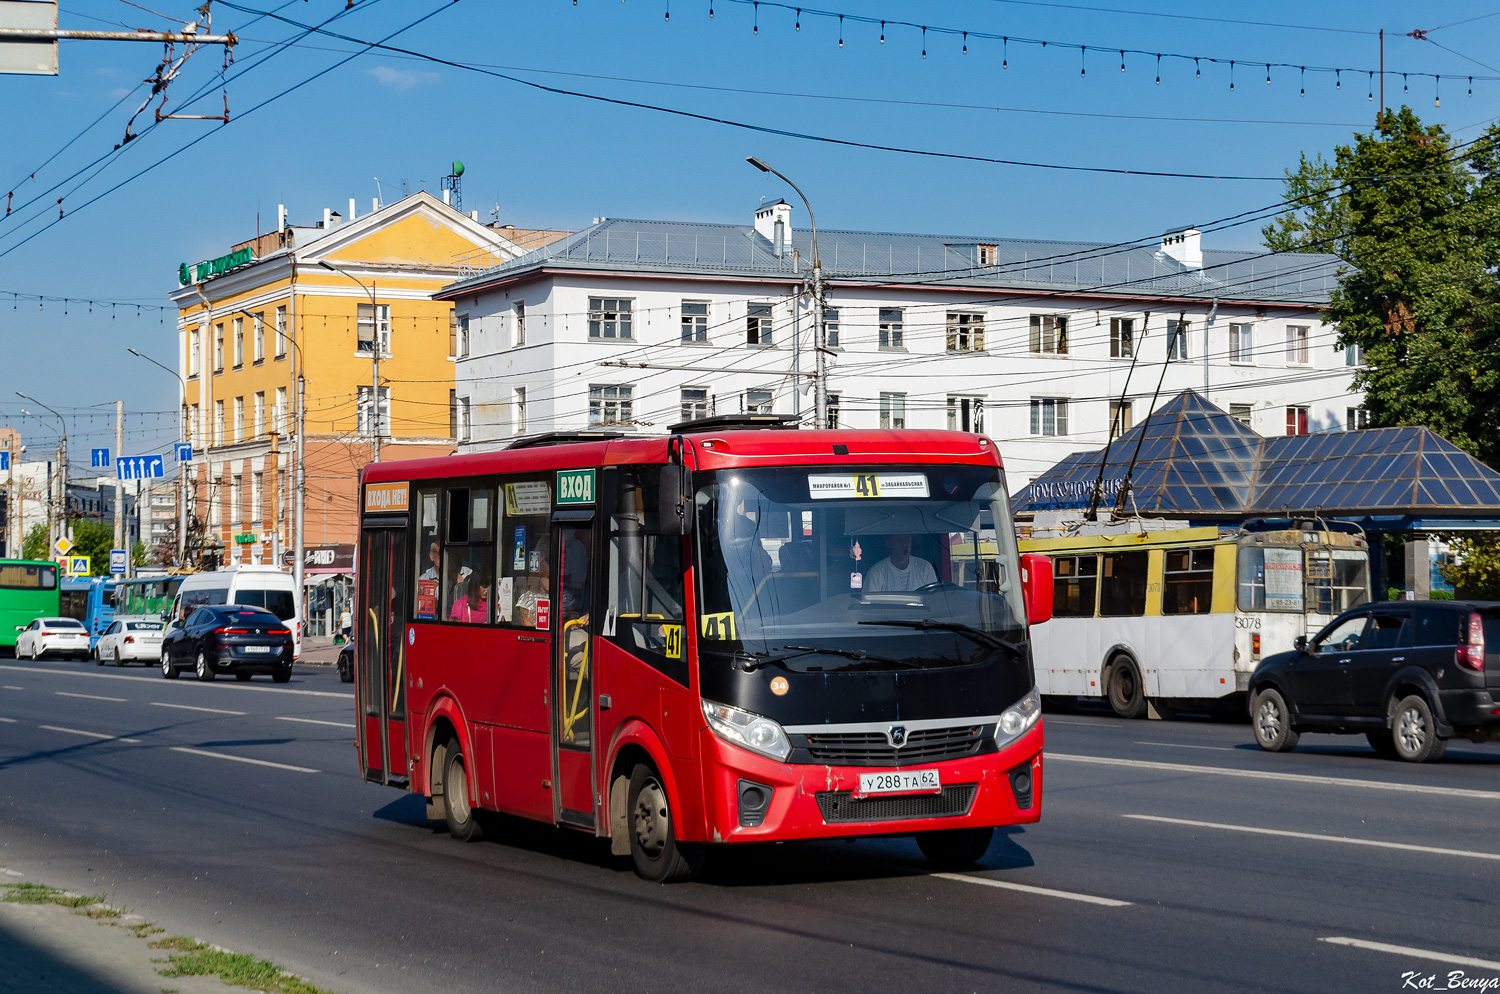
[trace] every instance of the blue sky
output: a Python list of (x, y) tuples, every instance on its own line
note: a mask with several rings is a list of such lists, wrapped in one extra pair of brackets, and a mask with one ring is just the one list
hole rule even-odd
[[(162, 48), (142, 43), (64, 42), (58, 77), (0, 76), (6, 140), (0, 144), (0, 193), (13, 189), (16, 213), (0, 222), (0, 314), (8, 388), (0, 390), (0, 420), (22, 427), (33, 455), (56, 444), (56, 420), (19, 419), (20, 388), (65, 414), (74, 453), (113, 441), (113, 400), (126, 401), (128, 453), (166, 451), (176, 432), (176, 383), (124, 350), (131, 346), (173, 364), (173, 315), (125, 304), (165, 305), (180, 262), (211, 258), (274, 223), (277, 203), (287, 204), (293, 223), (311, 223), (355, 197), (364, 213), (379, 183), (387, 203), (406, 188), (436, 190), (452, 159), (465, 162), (464, 207), (518, 226), (580, 228), (599, 215), (747, 222), (757, 201), (790, 192), (742, 161), (754, 153), (798, 181), (826, 227), (1118, 241), (1212, 220), (1279, 200), (1276, 181), (1160, 178), (968, 162), (819, 143), (536, 90), (504, 79), (390, 53), (365, 53), (261, 107), (257, 105), (347, 58), (351, 43), (315, 35), (281, 49), (295, 27), (215, 3), (214, 28), (243, 38), (223, 89), (218, 51), (200, 51), (169, 89), (169, 109), (201, 92), (188, 113), (219, 113), (227, 89), (231, 123), (169, 120), (71, 180), (120, 141)], [(551, 86), (848, 141), (1059, 165), (1274, 178), (1304, 152), (1328, 151), (1374, 121), (1365, 70), (1377, 68), (1377, 29), (1385, 29), (1386, 99), (1470, 137), (1500, 111), (1500, 81), (1444, 81), (1439, 109), (1431, 79), (1414, 77), (1403, 94), (1403, 71), (1500, 77), (1481, 64), (1500, 42), (1500, 18), (1480, 3), (1442, 3), (1415, 20), (1410, 4), (1374, 3), (1218, 5), (1120, 0), (953, 0), (827, 0), (802, 12), (735, 0), (540, 0), (525, 2), (365, 0), (343, 15), (344, 0), (236, 0), (237, 5), (318, 24), (359, 39), (379, 40), (430, 14), (389, 43)], [(169, 29), (171, 21), (119, 0), (72, 0), (63, 4), (60, 27)], [(1254, 225), (1212, 234), (1205, 248), (1257, 248)], [(1169, 58), (1128, 54), (1119, 49), (1236, 60), (1232, 91), (1228, 65)], [(198, 138), (197, 143), (86, 207), (85, 202)], [(143, 6), (187, 20), (191, 4), (159, 0)], [(1275, 63), (1356, 68), (1339, 76), (1281, 68)], [(12, 292), (74, 298), (64, 304), (11, 298)], [(883, 45), (878, 26), (851, 17), (887, 18)], [(1433, 29), (1427, 42), (1405, 36), (1413, 28)], [(125, 303), (90, 308), (83, 298)]]

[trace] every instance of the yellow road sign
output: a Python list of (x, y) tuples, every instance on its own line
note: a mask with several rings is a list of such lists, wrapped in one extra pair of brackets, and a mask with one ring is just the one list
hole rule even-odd
[(90, 557), (86, 556), (72, 556), (67, 558), (68, 572), (75, 576), (87, 576), (91, 574), (91, 566)]
[(73, 548), (74, 544), (64, 536), (59, 538), (54, 544), (53, 549), (60, 556), (67, 556), (68, 552)]

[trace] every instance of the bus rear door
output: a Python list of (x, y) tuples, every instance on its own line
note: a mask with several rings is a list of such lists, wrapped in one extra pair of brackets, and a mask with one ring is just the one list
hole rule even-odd
[(359, 616), (356, 642), (357, 674), (356, 689), (359, 718), (358, 740), (363, 777), (373, 782), (403, 786), (407, 783), (409, 770), (406, 733), (405, 654), (406, 589), (409, 560), (407, 549), (406, 516), (385, 520), (366, 518), (361, 536), (358, 601)]
[(554, 512), (551, 537), (552, 575), (558, 578), (552, 592), (549, 625), (552, 641), (553, 749), (555, 813), (558, 822), (593, 831), (596, 827), (596, 793), (593, 777), (594, 722), (592, 636), (589, 603), (593, 590), (591, 565), (596, 547), (593, 509), (567, 509)]

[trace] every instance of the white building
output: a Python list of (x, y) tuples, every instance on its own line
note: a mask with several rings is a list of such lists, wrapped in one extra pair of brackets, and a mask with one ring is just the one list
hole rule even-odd
[[(1070, 453), (1103, 445), (1117, 413), (1125, 428), (1143, 417), (1158, 389), (1163, 400), (1190, 386), (1264, 434), (1325, 431), (1357, 426), (1361, 396), (1349, 390), (1358, 355), (1335, 349), (1335, 331), (1320, 320), (1339, 265), (1334, 256), (1202, 250), (1198, 230), (1179, 231), (1145, 247), (834, 230), (817, 232), (824, 284), (829, 420), (839, 427), (954, 428), (984, 432), (1001, 443), (1015, 490)], [(791, 227), (791, 207), (780, 202), (761, 206), (746, 225), (604, 219), (573, 236), (445, 288), (438, 299), (453, 300), (464, 339), (457, 365), (454, 418), (469, 447), (492, 447), (522, 435), (608, 425), (615, 431), (657, 431), (694, 416), (747, 412), (813, 414), (814, 306), (808, 287), (813, 251), (811, 232)]]

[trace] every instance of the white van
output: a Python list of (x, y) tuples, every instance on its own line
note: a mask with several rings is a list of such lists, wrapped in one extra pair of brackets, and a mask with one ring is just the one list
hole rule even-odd
[(251, 606), (267, 609), (285, 623), (293, 631), (295, 659), (300, 657), (302, 626), (300, 599), (296, 593), (293, 575), (273, 566), (246, 565), (218, 571), (187, 575), (182, 579), (170, 617), (179, 623), (198, 607), (209, 605), (225, 605)]

